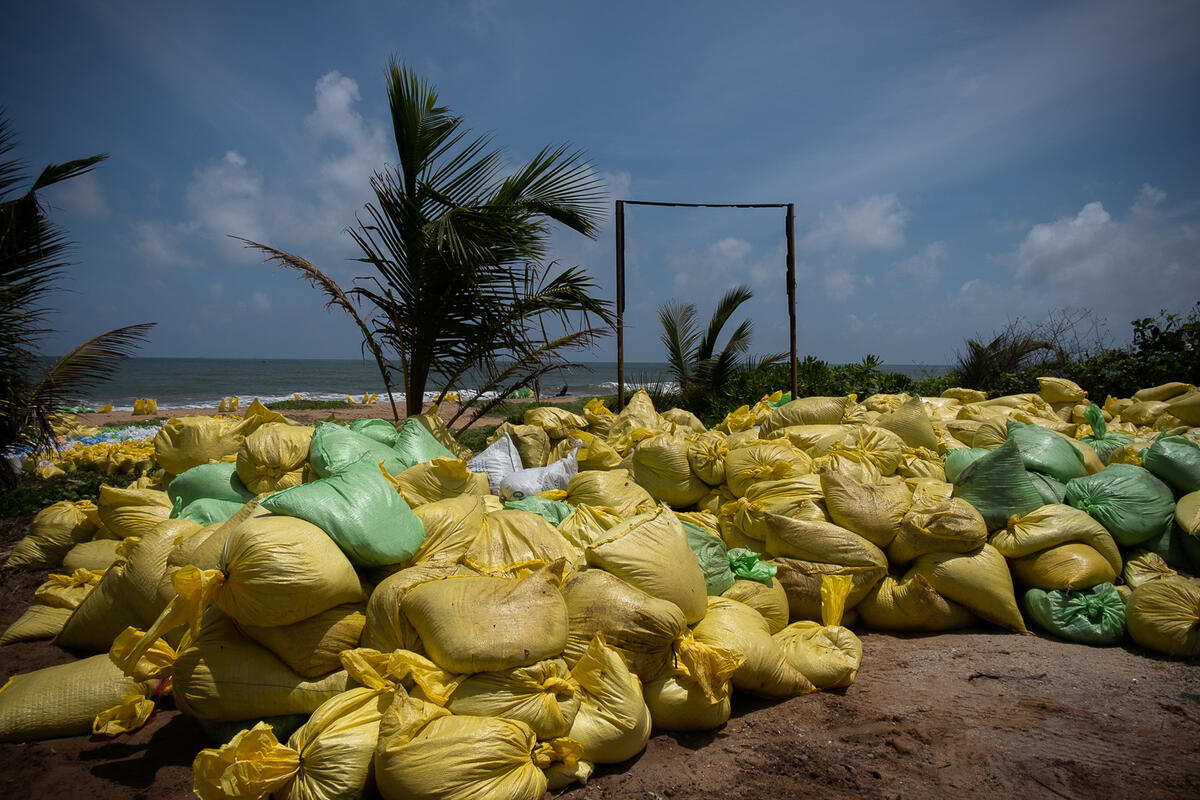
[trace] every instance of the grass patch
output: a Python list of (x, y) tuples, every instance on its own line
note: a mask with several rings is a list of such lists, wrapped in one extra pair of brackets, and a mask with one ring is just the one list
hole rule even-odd
[(495, 431), (498, 426), (494, 425), (489, 426), (473, 427), (459, 433), (456, 438), (459, 444), (477, 453), (481, 451), (487, 447), (487, 438)]
[(12, 489), (0, 495), (0, 519), (34, 514), (58, 501), (97, 500), (101, 484), (124, 488), (136, 479), (135, 475), (118, 476), (87, 472), (78, 472), (50, 481), (42, 481), (36, 478), (28, 478)]
[(279, 411), (294, 410), (317, 410), (349, 408), (353, 405), (345, 401), (329, 400), (293, 400), (278, 401), (266, 404), (267, 409)]

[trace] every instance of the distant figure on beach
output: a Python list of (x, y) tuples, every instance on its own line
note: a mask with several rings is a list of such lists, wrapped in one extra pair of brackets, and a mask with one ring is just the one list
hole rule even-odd
[(568, 385), (564, 385), (560, 390), (556, 396), (559, 397), (565, 397), (568, 392)]

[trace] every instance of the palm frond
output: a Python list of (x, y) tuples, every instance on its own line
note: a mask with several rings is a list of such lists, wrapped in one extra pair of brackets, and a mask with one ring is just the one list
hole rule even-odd
[(742, 304), (752, 298), (752, 291), (744, 285), (738, 285), (727, 291), (719, 300), (711, 318), (703, 338), (699, 342), (697, 350), (699, 359), (704, 360), (711, 358), (716, 348), (717, 341), (724, 326)]
[(666, 348), (669, 371), (680, 387), (681, 392), (686, 392), (695, 377), (694, 366), (696, 359), (696, 344), (700, 335), (696, 320), (697, 312), (695, 305), (690, 303), (670, 302), (660, 307), (659, 316), (664, 331), (660, 339)]

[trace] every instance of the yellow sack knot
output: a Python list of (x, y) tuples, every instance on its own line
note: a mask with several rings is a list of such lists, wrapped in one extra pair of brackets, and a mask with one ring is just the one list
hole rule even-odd
[(561, 763), (568, 767), (580, 762), (584, 754), (584, 748), (582, 744), (575, 740), (568, 737), (560, 737), (538, 743), (534, 748), (531, 754), (533, 763), (541, 769), (545, 769), (556, 763)]
[[(177, 651), (161, 639), (151, 643), (136, 661), (132, 663), (127, 675), (138, 681), (166, 678), (170, 675), (177, 657)], [(129, 659), (129, 654), (141, 643), (144, 633), (131, 625), (116, 637), (109, 651), (109, 658), (117, 667), (122, 667)]]
[(731, 691), (731, 678), (734, 672), (746, 662), (746, 655), (733, 650), (699, 643), (689, 631), (673, 643), (676, 674), (693, 680), (711, 703), (721, 702), (728, 697)]
[(822, 624), (827, 627), (840, 626), (844, 614), (845, 604), (847, 598), (852, 589), (853, 577), (849, 575), (831, 575), (827, 574), (822, 576), (821, 585), (821, 602)]
[(220, 570), (201, 570), (193, 565), (184, 565), (171, 578), (176, 594), (148, 631), (121, 653), (120, 660), (113, 658), (114, 663), (123, 670), (126, 675), (132, 675), (142, 658), (163, 635), (185, 624), (190, 628), (188, 632), (192, 638), (198, 637), (201, 617), (224, 584), (225, 576)]
[(142, 696), (131, 696), (120, 704), (99, 713), (94, 720), (92, 728), (94, 734), (98, 735), (113, 736), (137, 730), (147, 722), (155, 709), (154, 701)]
[(227, 800), (234, 798), (253, 800), (264, 797), (287, 784), (301, 767), (301, 756), (296, 750), (279, 743), (270, 725), (260, 721), (252, 728), (240, 732), (222, 748), (202, 750), (193, 762), (194, 781), (193, 790), (203, 800)]
[(123, 539), (116, 549), (116, 553), (119, 558), (126, 559), (141, 541), (141, 537), (135, 536), (131, 536)]
[(344, 651), (339, 656), (342, 664), (353, 680), (370, 689), (382, 691), (406, 690), (416, 687), (427, 701), (440, 706), (445, 705), (467, 676), (445, 671), (427, 658), (411, 651), (401, 650), (385, 653), (368, 648), (358, 648)]

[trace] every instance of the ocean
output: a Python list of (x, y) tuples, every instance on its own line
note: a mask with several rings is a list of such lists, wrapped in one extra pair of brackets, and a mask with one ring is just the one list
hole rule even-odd
[[(160, 407), (216, 408), (224, 397), (238, 396), (243, 407), (255, 397), (265, 403), (292, 398), (295, 393), (308, 400), (343, 400), (347, 394), (359, 398), (365, 393), (384, 395), (383, 384), (374, 361), (353, 359), (240, 359), (210, 358), (136, 358), (125, 359), (112, 379), (71, 399), (73, 403), (94, 407), (109, 403), (120, 410), (131, 410), (135, 399), (155, 398)], [(554, 373), (541, 380), (541, 393), (554, 396), (565, 384), (569, 394), (582, 396), (615, 394), (617, 383), (617, 362), (596, 362), (582, 367)], [(629, 388), (669, 383), (667, 364), (658, 362), (625, 362), (625, 382)], [(943, 375), (951, 368), (945, 365), (882, 365), (885, 372), (900, 372), (915, 378)], [(479, 383), (468, 378), (460, 388), (468, 396), (478, 388)], [(404, 398), (401, 391), (395, 392), (398, 403)], [(427, 392), (429, 401), (437, 395)]]

